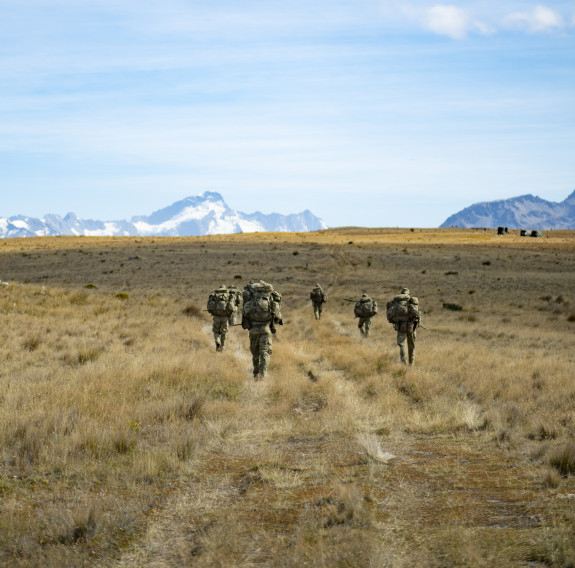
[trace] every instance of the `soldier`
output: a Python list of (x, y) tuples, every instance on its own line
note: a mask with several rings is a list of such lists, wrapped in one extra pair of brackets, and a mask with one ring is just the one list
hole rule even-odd
[(354, 315), (359, 318), (358, 327), (361, 333), (364, 337), (368, 337), (370, 332), (371, 324), (371, 318), (377, 315), (377, 310), (378, 310), (376, 301), (372, 300), (366, 293), (363, 293), (361, 299), (355, 304), (354, 311)]
[(242, 295), (239, 289), (236, 286), (232, 285), (227, 288), (231, 296), (233, 312), (229, 320), (229, 325), (236, 325), (237, 314), (239, 307), (241, 303), (241, 299)]
[(251, 283), (244, 288), (243, 297), (242, 320), (242, 327), (249, 330), (250, 347), (253, 363), (253, 376), (256, 381), (265, 378), (272, 353), (272, 334), (276, 333), (276, 324), (283, 325), (280, 309), (281, 295), (273, 289), (272, 285), (262, 281)]
[(226, 337), (229, 327), (229, 319), (233, 313), (233, 302), (230, 293), (225, 285), (221, 284), (209, 297), (207, 305), (207, 310), (213, 317), (213, 323), (212, 328), (217, 352), (221, 352), (225, 350)]
[(327, 300), (327, 296), (321, 287), (319, 283), (317, 283), (310, 293), (310, 298), (312, 302), (314, 313), (315, 319), (318, 320), (321, 318), (322, 310), (322, 306)]
[(419, 303), (417, 298), (411, 296), (409, 289), (403, 288), (399, 295), (395, 296), (386, 306), (386, 313), (388, 321), (394, 325), (394, 328), (397, 332), (397, 341), (400, 351), (400, 359), (403, 364), (414, 365), (414, 358), (416, 335), (416, 330), (420, 322), (420, 318)]

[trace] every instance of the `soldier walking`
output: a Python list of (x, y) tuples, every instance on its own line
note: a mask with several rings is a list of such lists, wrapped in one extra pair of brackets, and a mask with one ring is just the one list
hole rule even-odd
[(227, 288), (231, 296), (232, 308), (232, 314), (229, 320), (229, 325), (231, 326), (236, 325), (237, 321), (237, 315), (241, 301), (242, 295), (239, 289), (236, 286), (232, 285)]
[(377, 307), (377, 302), (370, 297), (365, 293), (363, 293), (361, 299), (355, 303), (354, 312), (355, 317), (359, 318), (358, 327), (361, 333), (364, 337), (368, 337), (371, 329), (371, 318), (377, 315), (378, 308)]
[(266, 375), (272, 352), (272, 334), (276, 334), (276, 325), (283, 325), (280, 309), (281, 305), (281, 295), (273, 289), (272, 285), (261, 280), (251, 283), (244, 288), (243, 297), (242, 320), (242, 327), (249, 330), (250, 348), (253, 364), (253, 376), (256, 381), (263, 379)]
[(208, 297), (207, 310), (213, 317), (213, 323), (212, 328), (217, 353), (225, 350), (226, 337), (229, 329), (229, 320), (233, 313), (232, 299), (228, 289), (222, 284)]
[(398, 296), (397, 294), (386, 306), (386, 313), (388, 321), (394, 325), (394, 328), (397, 332), (397, 344), (400, 350), (400, 359), (403, 364), (414, 365), (414, 358), (416, 335), (416, 330), (420, 322), (420, 318), (419, 303), (417, 298), (410, 295), (409, 289), (403, 288)]
[(327, 300), (327, 296), (321, 287), (319, 283), (317, 283), (310, 293), (310, 298), (312, 302), (314, 313), (315, 319), (318, 320), (321, 318), (323, 302), (324, 304)]

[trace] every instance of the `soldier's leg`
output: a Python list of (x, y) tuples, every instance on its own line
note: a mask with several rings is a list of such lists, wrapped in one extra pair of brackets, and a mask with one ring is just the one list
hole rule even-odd
[(252, 355), (253, 369), (253, 374), (255, 378), (259, 373), (259, 335), (257, 329), (252, 329), (249, 331), (250, 345), (250, 351)]
[(362, 336), (364, 333), (364, 325), (365, 321), (364, 318), (359, 318), (358, 327)]
[(318, 305), (318, 315), (317, 319), (320, 319), (322, 314), (322, 308), (323, 304), (321, 303), (319, 304)]
[(366, 337), (369, 336), (370, 331), (371, 327), (371, 319), (369, 318), (367, 318), (365, 324), (365, 335)]
[(402, 363), (407, 364), (407, 333), (405, 332), (398, 331), (397, 336), (397, 343), (400, 349), (400, 359)]
[(229, 328), (229, 323), (228, 319), (223, 319), (220, 325), (220, 345), (221, 345), (220, 349), (223, 351), (225, 348), (225, 344), (227, 335)]
[(264, 377), (266, 375), (272, 352), (272, 346), (271, 331), (263, 331), (260, 337), (259, 344), (259, 351), (260, 355), (259, 364), (259, 373), (260, 377)]
[(213, 321), (212, 330), (215, 342), (216, 348), (217, 349), (219, 349), (221, 345), (220, 340), (220, 336), (219, 323), (216, 317), (214, 317)]
[(316, 320), (319, 319), (319, 308), (318, 304), (314, 303), (313, 304), (314, 315)]
[(409, 364), (412, 365), (414, 364), (414, 360), (415, 344), (416, 335), (415, 331), (407, 334), (407, 340), (408, 352)]

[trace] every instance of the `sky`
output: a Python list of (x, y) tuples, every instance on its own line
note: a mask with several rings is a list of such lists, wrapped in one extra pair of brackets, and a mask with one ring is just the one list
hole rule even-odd
[(0, 0), (0, 217), (75, 213), (82, 218), (113, 220), (149, 214), (179, 200), (208, 191), (219, 192), (230, 207), (243, 212), (294, 213), (309, 209), (329, 226), (406, 227), (437, 227), (450, 215), (474, 203), (531, 194), (552, 201), (563, 201), (575, 188), (575, 3), (568, 1), (473, 0), (445, 3), (422, 0), (147, 0)]

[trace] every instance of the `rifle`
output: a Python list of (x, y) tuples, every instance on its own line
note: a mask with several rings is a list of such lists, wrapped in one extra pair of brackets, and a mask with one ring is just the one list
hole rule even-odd
[(344, 302), (345, 301), (356, 303), (359, 301), (357, 300), (347, 298), (343, 298)]

